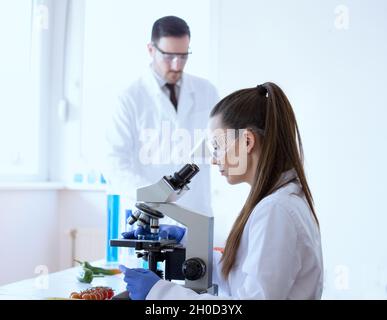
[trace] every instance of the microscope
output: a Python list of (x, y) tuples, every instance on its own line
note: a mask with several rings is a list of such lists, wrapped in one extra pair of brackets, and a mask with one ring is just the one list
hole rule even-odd
[[(135, 248), (138, 257), (147, 261), (150, 270), (167, 280), (185, 280), (185, 288), (189, 288), (199, 293), (217, 294), (217, 286), (212, 283), (214, 218), (191, 210), (174, 203), (189, 190), (188, 185), (193, 177), (199, 172), (199, 167), (194, 164), (186, 164), (182, 169), (170, 176), (165, 176), (155, 184), (137, 189), (137, 209), (128, 220), (129, 224), (136, 224), (150, 229), (150, 236), (141, 236), (137, 239), (115, 239), (110, 241), (110, 246), (121, 247), (130, 247)], [(172, 239), (161, 238), (159, 232), (160, 220), (166, 215), (186, 227), (186, 245), (184, 246)], [(165, 273), (157, 269), (157, 263), (165, 261)]]

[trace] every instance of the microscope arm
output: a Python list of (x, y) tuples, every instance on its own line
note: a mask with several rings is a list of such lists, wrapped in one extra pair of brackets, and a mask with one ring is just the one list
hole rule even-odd
[(193, 258), (200, 258), (205, 264), (206, 271), (203, 277), (194, 281), (186, 280), (186, 286), (197, 291), (204, 291), (212, 286), (212, 266), (213, 252), (213, 226), (214, 222), (213, 217), (209, 217), (182, 207), (174, 203), (147, 203), (147, 205), (182, 224), (188, 228), (187, 236), (186, 255), (186, 260)]

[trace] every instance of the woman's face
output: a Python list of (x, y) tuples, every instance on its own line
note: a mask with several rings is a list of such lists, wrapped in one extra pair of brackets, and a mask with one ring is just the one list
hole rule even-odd
[(220, 115), (210, 118), (209, 129), (210, 134), (209, 139), (209, 143), (212, 148), (212, 156), (211, 160), (212, 164), (217, 165), (221, 174), (226, 177), (229, 184), (237, 184), (243, 182), (249, 182), (252, 174), (251, 152), (252, 148), (251, 140), (253, 133), (247, 130), (241, 130), (237, 131), (232, 129), (228, 129), (223, 126)]

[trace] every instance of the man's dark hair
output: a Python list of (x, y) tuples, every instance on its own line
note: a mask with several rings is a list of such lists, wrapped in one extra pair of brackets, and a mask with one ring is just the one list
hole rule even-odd
[(151, 42), (156, 43), (163, 37), (182, 37), (186, 35), (190, 36), (190, 31), (189, 27), (186, 22), (182, 19), (178, 17), (174, 16), (166, 16), (157, 20), (154, 24), (152, 30)]

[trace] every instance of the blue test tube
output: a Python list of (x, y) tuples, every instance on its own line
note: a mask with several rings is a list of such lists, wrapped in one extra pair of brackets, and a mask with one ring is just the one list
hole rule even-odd
[(107, 200), (107, 239), (106, 262), (118, 262), (118, 247), (110, 247), (110, 239), (118, 239), (119, 235), (119, 228), (120, 196), (118, 195), (108, 195)]

